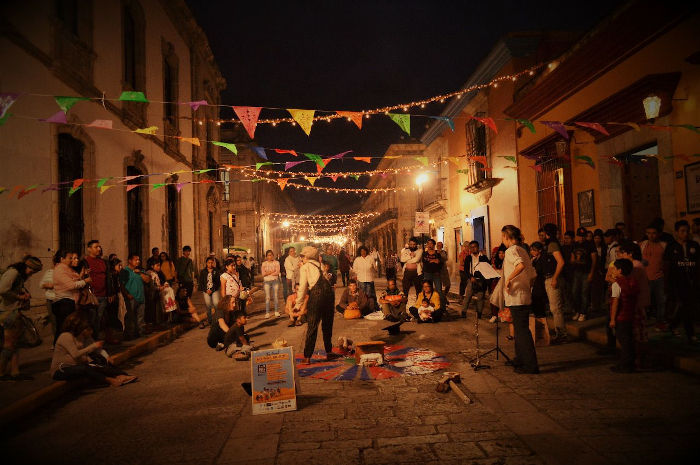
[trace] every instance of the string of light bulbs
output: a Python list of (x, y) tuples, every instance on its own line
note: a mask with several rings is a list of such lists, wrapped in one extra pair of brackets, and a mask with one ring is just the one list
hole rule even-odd
[(319, 217), (328, 218), (348, 218), (350, 217), (365, 218), (377, 216), (380, 214), (376, 212), (357, 213), (343, 214), (293, 214), (278, 212), (262, 212), (262, 215), (267, 216), (275, 217), (298, 218), (315, 218)]

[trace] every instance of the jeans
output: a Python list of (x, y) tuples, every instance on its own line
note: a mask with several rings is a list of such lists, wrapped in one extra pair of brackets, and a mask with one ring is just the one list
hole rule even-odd
[(219, 291), (212, 291), (211, 295), (205, 292), (203, 294), (206, 311), (208, 324), (211, 326), (213, 323), (213, 318), (214, 312), (220, 301), (221, 295)]
[(274, 296), (274, 305), (275, 313), (279, 313), (279, 300), (278, 295), (279, 283), (279, 279), (264, 281), (265, 300), (266, 308), (266, 315), (270, 310), (270, 304), (271, 294), (275, 295)]
[(87, 379), (92, 383), (100, 385), (108, 385), (106, 378), (114, 378), (121, 375), (125, 375), (127, 373), (112, 366), (98, 367), (86, 365), (75, 365), (73, 366), (62, 366), (53, 374), (53, 379), (58, 380), (69, 381), (81, 379)]
[[(485, 290), (481, 289), (474, 289), (476, 284), (468, 280), (465, 291), (466, 291), (464, 300), (463, 304), (462, 313), (466, 315), (467, 311), (469, 307), (473, 297), (476, 297), (475, 309), (477, 314), (477, 318), (481, 318), (485, 301)], [(480, 284), (477, 284), (476, 287), (478, 288)], [(483, 286), (485, 287), (485, 283)]]
[(460, 296), (464, 296), (465, 291), (469, 280), (465, 271), (461, 271), (459, 272), (460, 276), (460, 280), (459, 293)]
[(575, 270), (573, 273), (572, 292), (573, 296), (573, 307), (575, 313), (583, 314), (587, 314), (590, 298), (590, 283), (588, 280), (589, 271)]
[[(566, 330), (562, 308), (560, 287), (554, 288), (552, 284), (552, 278), (545, 278), (545, 288), (549, 304), (550, 310), (552, 313), (555, 327), (560, 334), (566, 334)], [(558, 280), (558, 286), (562, 286), (562, 280)]]
[(130, 299), (128, 311), (126, 316), (130, 322), (126, 325), (130, 330), (132, 336), (137, 336), (144, 332), (145, 324), (145, 302), (138, 302)]
[(343, 271), (339, 272), (341, 273), (342, 282), (344, 287), (347, 286), (350, 278), (349, 277), (349, 270), (347, 271)]
[(649, 280), (650, 297), (651, 301), (650, 315), (656, 316), (658, 322), (663, 322), (665, 315), (666, 299), (664, 277), (654, 280)]
[(526, 371), (534, 371), (538, 370), (538, 363), (534, 344), (531, 332), (529, 326), (530, 305), (524, 305), (522, 306), (510, 306), (513, 323), (515, 344), (515, 355), (522, 368)]
[(434, 290), (438, 292), (440, 299), (441, 305), (443, 309), (446, 309), (446, 299), (442, 289), (441, 273), (439, 272), (432, 273), (428, 272), (424, 272), (423, 277), (424, 281), (431, 281), (433, 285)]
[(414, 286), (416, 292), (416, 296), (418, 296), (422, 289), (422, 284), (423, 276), (417, 274), (417, 269), (408, 269), (404, 268), (404, 271), (402, 283), (402, 288), (405, 295), (408, 299), (410, 287)]
[(635, 367), (635, 344), (633, 332), (633, 321), (616, 321), (615, 334), (616, 338), (620, 345), (620, 356), (618, 364), (619, 368), (625, 371), (633, 371)]

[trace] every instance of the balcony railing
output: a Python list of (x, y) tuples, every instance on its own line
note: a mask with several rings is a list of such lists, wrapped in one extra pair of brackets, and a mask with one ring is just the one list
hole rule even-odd
[(385, 221), (398, 218), (398, 208), (394, 208), (386, 210), (376, 217), (373, 218), (365, 227), (366, 230), (371, 230), (385, 222)]

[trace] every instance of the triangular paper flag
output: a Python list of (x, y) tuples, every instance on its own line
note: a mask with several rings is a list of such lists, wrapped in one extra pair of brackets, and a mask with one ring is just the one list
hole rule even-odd
[(244, 127), (251, 139), (254, 139), (254, 136), (257, 123), (261, 111), (261, 107), (232, 106), (232, 108)]
[(84, 179), (80, 178), (82, 179), (77, 179), (73, 181), (72, 189), (76, 189), (81, 186), (84, 182)]
[(80, 101), (88, 100), (88, 98), (84, 97), (57, 96), (53, 97), (60, 108), (63, 112), (67, 113), (74, 104)]
[(595, 130), (605, 135), (609, 135), (609, 133), (600, 123), (590, 122), (575, 122), (576, 126), (577, 125)]
[(340, 175), (333, 175), (329, 177), (334, 181), (335, 182), (336, 182), (339, 176)]
[(286, 187), (288, 180), (287, 178), (282, 178), (284, 179), (277, 179), (276, 181), (278, 184), (281, 190), (284, 190), (285, 186)]
[(207, 169), (203, 169), (194, 171), (194, 173), (199, 174), (203, 174), (211, 171), (215, 171), (215, 169), (213, 168), (209, 168)]
[(307, 162), (305, 161), (307, 160), (304, 160), (300, 161), (286, 162), (285, 165), (284, 170), (287, 171), (291, 168), (299, 164)]
[(281, 154), (286, 154), (284, 153), (290, 154), (296, 157), (298, 156), (297, 152), (293, 150), (279, 149), (274, 149), (274, 151)]
[(386, 178), (388, 173), (384, 172), (383, 172), (381, 174), (380, 172), (380, 176), (383, 178)]
[(73, 187), (69, 189), (69, 197), (73, 195), (76, 192), (81, 189), (81, 186), (77, 187), (78, 188)]
[(111, 129), (113, 128), (113, 124), (112, 120), (107, 120), (97, 119), (86, 126), (89, 127), (105, 129)]
[(130, 184), (132, 185), (127, 185), (126, 190), (126, 192), (128, 192), (133, 189), (140, 186), (140, 184)]
[(268, 160), (265, 150), (263, 147), (255, 146), (251, 148), (255, 151), (261, 159), (262, 158)]
[(8, 109), (9, 109), (19, 96), (19, 93), (0, 93), (0, 118), (4, 118)]
[(640, 132), (640, 127), (637, 123), (629, 122), (622, 123), (616, 122), (608, 122), (605, 124), (612, 125), (623, 125), (628, 126), (636, 131)]
[(447, 123), (451, 130), (454, 131), (455, 128), (453, 119), (448, 117), (440, 116), (431, 116), (430, 118), (436, 119), (444, 122)]
[(354, 178), (356, 181), (360, 179), (358, 178), (361, 176), (357, 175), (350, 175), (350, 177)]
[(166, 183), (157, 183), (152, 185), (151, 191), (157, 190), (158, 189), (166, 185)]
[(504, 158), (509, 161), (513, 163), (517, 163), (517, 158), (514, 156), (505, 156), (502, 158)]
[(353, 157), (353, 159), (360, 161), (366, 162), (367, 163), (371, 163), (371, 157)]
[(197, 182), (200, 184), (215, 183), (216, 181), (209, 179), (203, 179)]
[(309, 153), (303, 153), (304, 156), (313, 161), (319, 166), (323, 167), (326, 165), (325, 164), (320, 156), (315, 154)]
[(196, 111), (199, 107), (204, 105), (205, 107), (209, 103), (205, 100), (198, 100), (200, 101), (195, 101), (185, 102), (183, 103), (189, 105), (193, 111)]
[(102, 185), (104, 186), (100, 186), (100, 194), (102, 194), (107, 190), (115, 186), (113, 185)]
[(135, 179), (141, 176), (142, 175), (129, 175), (131, 176), (126, 176), (122, 178), (121, 182), (127, 182), (133, 179)]
[(14, 188), (10, 191), (9, 196), (10, 198), (14, 196), (15, 193), (20, 192), (25, 187), (22, 185), (17, 185), (13, 187)]
[(132, 132), (143, 134), (155, 135), (159, 127), (155, 126), (150, 126), (150, 127), (138, 129), (137, 129)]
[(496, 133), (498, 133), (498, 130), (495, 121), (490, 117), (473, 117), (473, 118), (489, 127), (490, 129)]
[(0, 117), (0, 126), (4, 125), (5, 123), (12, 115), (11, 113), (7, 112), (4, 116)]
[(147, 104), (148, 100), (143, 92), (135, 91), (123, 91), (118, 99), (121, 101), (128, 101), (143, 102)]
[(306, 134), (309, 135), (313, 124), (313, 119), (315, 110), (292, 109), (288, 109), (288, 111), (292, 117), (299, 125)]
[(112, 177), (104, 177), (106, 178), (102, 178), (98, 181), (97, 186), (99, 188), (103, 187), (106, 182), (112, 179)]
[(258, 170), (263, 166), (269, 165), (273, 165), (273, 163), (271, 162), (259, 162), (257, 163), (256, 164), (256, 170)]
[(67, 124), (66, 113), (62, 111), (58, 111), (58, 112), (48, 118), (44, 119), (39, 120), (43, 122), (54, 123)]
[(352, 150), (347, 150), (349, 151), (342, 152), (332, 156), (331, 158), (334, 159), (342, 159), (344, 156), (345, 155), (352, 152)]
[(560, 122), (554, 121), (540, 121), (540, 123), (554, 130), (564, 137), (567, 141), (569, 139), (569, 135), (567, 131), (565, 126)]
[(388, 116), (405, 132), (410, 136), (410, 115), (406, 114), (399, 114), (389, 113)]
[(197, 138), (196, 137), (192, 138), (180, 137), (180, 139), (191, 144), (195, 146), (200, 146), (200, 140)]
[(318, 178), (316, 177), (315, 177), (308, 176), (304, 178), (313, 186)]
[(2, 187), (0, 187), (0, 194), (4, 193), (6, 190), (6, 188)]
[(681, 125), (678, 127), (684, 128), (697, 133), (700, 133), (700, 129), (697, 127), (693, 125), (689, 124), (683, 124), (685, 125)]
[(543, 169), (542, 165), (534, 164), (536, 165), (531, 165), (530, 168), (531, 168), (537, 172), (539, 172), (541, 173)]
[(232, 143), (228, 143), (216, 141), (211, 141), (211, 144), (218, 146), (223, 147), (227, 149), (233, 153), (238, 154), (236, 145)]
[(672, 132), (672, 128), (668, 126), (657, 125), (645, 124), (644, 126), (656, 131)]
[(334, 159), (332, 158), (327, 158), (322, 160), (322, 164), (317, 164), (317, 173), (320, 174), (325, 167)]
[(176, 188), (177, 192), (179, 192), (181, 191), (183, 187), (186, 183), (182, 182), (176, 184)]
[(482, 166), (486, 167), (487, 165), (487, 160), (485, 156), (472, 156), (468, 158), (471, 160), (471, 161), (480, 163)]
[(337, 114), (348, 119), (349, 120), (355, 123), (355, 124), (359, 129), (363, 129), (362, 128), (363, 113), (359, 112), (339, 111), (337, 111)]
[(429, 165), (428, 164), (428, 157), (422, 156), (418, 157), (414, 157), (415, 159), (425, 166)]
[(516, 119), (515, 121), (523, 125), (529, 129), (532, 134), (536, 133), (534, 125), (530, 120), (524, 119)]
[(591, 157), (583, 155), (576, 155), (574, 158), (581, 161), (591, 167), (591, 168), (595, 168), (595, 164)]
[(20, 199), (24, 196), (32, 192), (38, 188), (39, 184), (34, 184), (19, 192), (17, 198)]

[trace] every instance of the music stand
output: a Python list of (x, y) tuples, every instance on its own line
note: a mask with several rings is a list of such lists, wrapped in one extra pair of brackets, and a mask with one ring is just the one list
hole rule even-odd
[[(499, 360), (499, 353), (505, 358), (507, 362), (510, 362), (511, 360), (507, 354), (500, 348), (499, 341), (499, 321), (497, 317), (496, 322), (496, 343), (495, 347), (489, 350), (482, 355), (483, 358), (494, 352), (496, 353), (496, 360)], [(477, 353), (478, 356), (478, 350)]]

